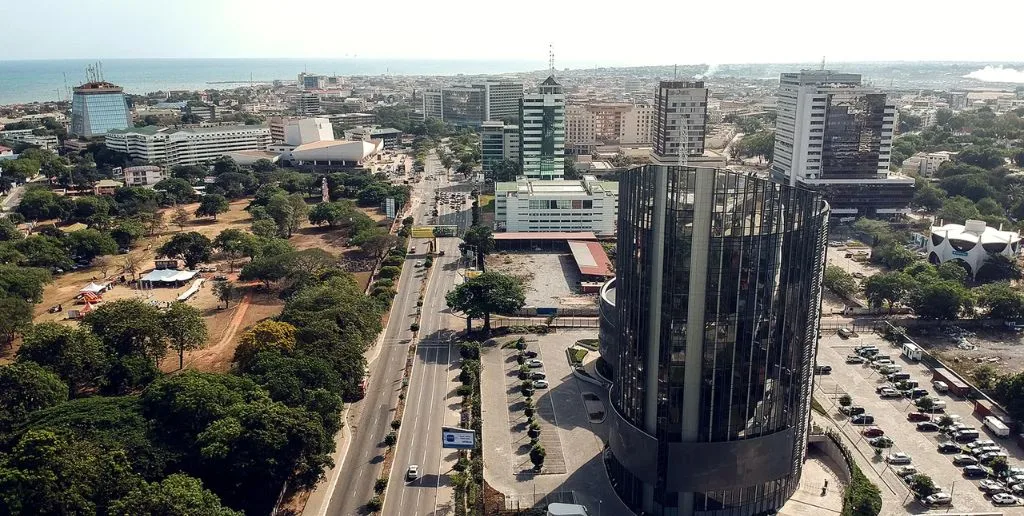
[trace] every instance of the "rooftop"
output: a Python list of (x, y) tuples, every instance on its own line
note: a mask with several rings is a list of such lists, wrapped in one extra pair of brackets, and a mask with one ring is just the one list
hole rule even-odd
[(596, 241), (598, 237), (592, 232), (507, 232), (503, 233), (493, 233), (494, 240), (591, 240)]
[(579, 270), (582, 275), (609, 277), (613, 277), (614, 274), (611, 262), (600, 243), (592, 241), (588, 242), (580, 241), (569, 241), (568, 245)]

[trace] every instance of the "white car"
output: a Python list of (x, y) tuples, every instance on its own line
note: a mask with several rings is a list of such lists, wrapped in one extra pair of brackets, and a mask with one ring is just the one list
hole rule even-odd
[(414, 464), (409, 466), (407, 472), (406, 477), (408, 481), (415, 481), (418, 477), (419, 466)]
[(999, 492), (1005, 489), (1002, 484), (994, 480), (988, 479), (984, 479), (979, 482), (978, 486), (980, 490), (987, 492), (992, 492), (994, 491)]
[(543, 367), (543, 363), (541, 360), (537, 359), (530, 359), (525, 362), (526, 365), (531, 368), (539, 368)]
[(1016, 496), (1006, 493), (999, 493), (993, 495), (991, 501), (996, 505), (1018, 505), (1019, 500)]
[(928, 506), (949, 505), (952, 503), (952, 497), (948, 493), (941, 492), (935, 493), (923, 499), (923, 503)]
[(892, 464), (910, 464), (912, 461), (911, 457), (907, 454), (902, 452), (898, 452), (887, 455), (885, 459), (887, 463)]
[(549, 388), (548, 387), (549, 385), (547, 381), (542, 379), (537, 379), (539, 380), (534, 380), (532, 384), (534, 388), (539, 389)]

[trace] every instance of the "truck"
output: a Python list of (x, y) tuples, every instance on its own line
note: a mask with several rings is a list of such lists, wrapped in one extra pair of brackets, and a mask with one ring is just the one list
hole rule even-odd
[(1005, 437), (1009, 436), (1009, 428), (1001, 419), (995, 416), (987, 416), (984, 420), (984, 425), (998, 437)]

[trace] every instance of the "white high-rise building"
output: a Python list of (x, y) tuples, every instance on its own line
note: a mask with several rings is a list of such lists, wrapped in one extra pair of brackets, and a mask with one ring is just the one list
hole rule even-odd
[(126, 154), (132, 158), (169, 166), (204, 164), (228, 153), (241, 151), (266, 150), (271, 142), (270, 128), (258, 126), (214, 127), (200, 127), (176, 130), (149, 126), (145, 127), (111, 131), (106, 134), (105, 144), (108, 149)]
[(698, 161), (704, 156), (708, 98), (709, 93), (703, 81), (660, 81), (657, 92), (654, 106), (655, 112), (652, 127), (653, 148), (652, 159), (656, 163), (673, 165), (679, 163), (681, 155)]
[(520, 161), (522, 172), (527, 178), (547, 180), (564, 178), (565, 130), (565, 97), (561, 85), (550, 75), (539, 87), (538, 92), (523, 96), (520, 110), (521, 130), (520, 142), (521, 146)]
[(519, 108), (519, 103), (524, 94), (523, 83), (514, 81), (496, 80), (464, 85), (456, 85), (425, 90), (423, 94), (423, 108), (424, 118), (436, 118), (452, 124), (478, 127), (486, 121), (499, 120), (517, 116)]
[(838, 217), (885, 216), (906, 212), (913, 195), (914, 179), (890, 172), (890, 157), (897, 109), (880, 90), (861, 86), (860, 74), (842, 73), (825, 70), (804, 70), (799, 73), (781, 73), (773, 160), (771, 173), (774, 179), (793, 185), (799, 184), (821, 190), (831, 205), (831, 214)]

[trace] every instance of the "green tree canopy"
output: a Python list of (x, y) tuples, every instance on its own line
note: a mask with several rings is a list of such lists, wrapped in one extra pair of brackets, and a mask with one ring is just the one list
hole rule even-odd
[(483, 273), (478, 276), (470, 279), (456, 287), (446, 295), (447, 304), (452, 310), (462, 312), (467, 316), (467, 328), (471, 327), (471, 319), (483, 317), (484, 321), (483, 331), (487, 334), (490, 330), (490, 314), (495, 313), (511, 313), (521, 308), (525, 303), (525, 295), (519, 281), (512, 277), (497, 273)]
[(864, 286), (866, 297), (872, 306), (879, 307), (887, 304), (891, 312), (895, 304), (901, 301), (915, 286), (915, 280), (903, 272), (888, 272), (873, 275), (866, 279)]
[(288, 323), (270, 320), (266, 320), (256, 324), (244, 332), (240, 337), (238, 346), (235, 351), (234, 360), (239, 366), (242, 371), (247, 370), (253, 357), (260, 352), (266, 350), (276, 350), (286, 355), (291, 353), (294, 349), (296, 344), (296, 328)]
[(195, 217), (212, 217), (215, 221), (218, 214), (229, 212), (230, 206), (228, 201), (224, 196), (216, 194), (207, 194), (201, 198), (200, 203), (195, 212)]
[(90, 261), (99, 256), (115, 254), (118, 248), (117, 244), (109, 233), (98, 231), (94, 229), (82, 229), (84, 230), (73, 231), (67, 235), (67, 246), (71, 254), (76, 257)]
[(1024, 296), (1008, 283), (1000, 282), (982, 286), (977, 289), (979, 306), (986, 310), (986, 315), (992, 318), (1010, 320), (1024, 319)]
[(176, 234), (162, 246), (158, 249), (158, 253), (166, 257), (184, 259), (187, 269), (194, 269), (200, 263), (211, 260), (213, 246), (211, 241), (202, 234), (195, 232), (188, 232)]
[(908, 303), (920, 318), (948, 320), (956, 319), (963, 313), (973, 309), (974, 300), (971, 292), (962, 285), (949, 281), (920, 283), (908, 296)]
[(68, 387), (58, 376), (33, 362), (26, 361), (0, 367), (0, 433), (10, 432), (14, 426), (19, 424), (32, 412), (55, 405), (68, 399)]
[(43, 323), (35, 326), (25, 334), (24, 341), (17, 354), (19, 362), (28, 361), (33, 362), (56, 374), (68, 387), (68, 391), (71, 397), (79, 395), (83, 390), (101, 385), (109, 367), (106, 354), (99, 339), (86, 328), (74, 328), (56, 323)]
[(183, 359), (185, 351), (198, 349), (204, 346), (208, 337), (207, 327), (200, 311), (196, 308), (183, 302), (174, 302), (161, 316), (166, 334), (171, 348), (178, 352), (179, 360), (179, 369), (183, 368)]
[(17, 335), (17, 334), (31, 326), (33, 315), (33, 307), (28, 301), (16, 297), (4, 296), (0, 298), (0, 343), (10, 346)]
[(850, 273), (838, 266), (830, 265), (825, 268), (823, 283), (825, 287), (841, 297), (847, 297), (854, 294), (857, 290), (857, 283)]
[(159, 515), (168, 516), (189, 516), (200, 515), (223, 516), (240, 516), (244, 514), (224, 507), (217, 495), (203, 487), (202, 481), (184, 474), (175, 473), (157, 482), (148, 483), (144, 482), (123, 497), (112, 503), (109, 512), (111, 516)]
[(1020, 267), (1015, 260), (1000, 254), (995, 254), (988, 257), (975, 273), (975, 280), (982, 282), (994, 282), (1018, 280), (1022, 278), (1022, 272)]
[(0, 265), (0, 292), (4, 296), (8, 296), (22, 299), (35, 303), (41, 302), (44, 287), (52, 278), (49, 272), (43, 269), (28, 267), (16, 267), (12, 265)]

